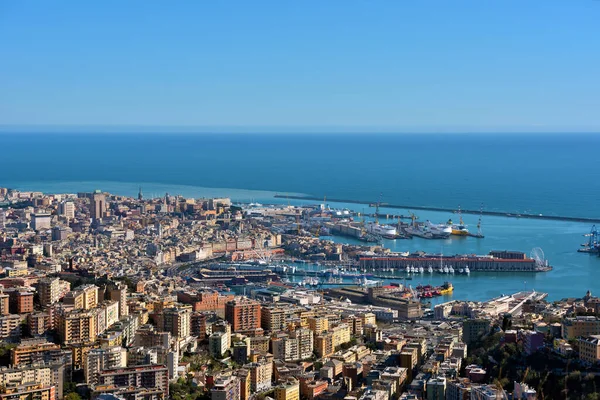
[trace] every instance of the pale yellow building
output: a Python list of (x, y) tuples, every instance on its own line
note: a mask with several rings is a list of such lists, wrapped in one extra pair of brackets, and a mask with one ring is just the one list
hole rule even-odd
[(75, 310), (64, 313), (58, 317), (58, 329), (62, 343), (67, 345), (70, 344), (80, 344), (95, 341), (97, 333), (96, 328), (96, 313), (84, 310)]
[(579, 349), (579, 358), (583, 361), (592, 364), (597, 364), (600, 360), (600, 335), (591, 335), (593, 336), (582, 337), (578, 339)]
[(275, 400), (299, 400), (300, 396), (299, 382), (295, 378), (291, 378), (285, 382), (279, 385), (275, 389)]
[(311, 317), (307, 317), (307, 321), (309, 329), (315, 333), (317, 335), (321, 334), (329, 330), (329, 322), (328, 318), (320, 316), (315, 316)]

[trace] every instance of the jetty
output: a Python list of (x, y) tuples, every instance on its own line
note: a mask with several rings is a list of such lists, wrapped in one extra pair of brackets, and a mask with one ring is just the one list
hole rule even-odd
[[(548, 215), (527, 213), (513, 213), (498, 211), (472, 210), (467, 209), (460, 209), (463, 214), (481, 215), (514, 218), (520, 218), (544, 220), (579, 222), (600, 223), (600, 218), (585, 217), (563, 216)], [(385, 204), (385, 208), (399, 209), (403, 209), (446, 212), (455, 213), (456, 209), (442, 207), (406, 205), (390, 204)], [(311, 201), (323, 201), (323, 198), (312, 196), (280, 195), (275, 195), (276, 198)], [(327, 200), (331, 202), (357, 204), (365, 204), (369, 205), (377, 202), (365, 201), (350, 199), (340, 199), (328, 198)]]

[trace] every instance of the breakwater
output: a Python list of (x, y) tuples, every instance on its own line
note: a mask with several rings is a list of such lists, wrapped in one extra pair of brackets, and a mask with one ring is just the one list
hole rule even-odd
[[(600, 223), (600, 218), (582, 217), (560, 216), (525, 213), (513, 213), (497, 211), (493, 211), (461, 209), (462, 214), (494, 216), (514, 218), (521, 218), (545, 220), (579, 222)], [(382, 207), (394, 209), (420, 210), (427, 211), (434, 211), (455, 213), (458, 210), (450, 208), (426, 206), (404, 205), (386, 204)], [(318, 201), (323, 201), (323, 198), (308, 196), (274, 195), (275, 198), (299, 200)], [(361, 204), (375, 204), (377, 201), (364, 201), (348, 199), (340, 199), (328, 198), (327, 201), (340, 203)]]

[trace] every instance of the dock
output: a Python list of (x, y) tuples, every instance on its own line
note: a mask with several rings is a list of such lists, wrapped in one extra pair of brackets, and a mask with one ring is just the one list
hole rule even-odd
[[(600, 218), (564, 216), (560, 216), (525, 213), (513, 213), (497, 211), (487, 211), (477, 210), (461, 209), (462, 214), (481, 215), (514, 218), (520, 218), (544, 220), (579, 222), (600, 223)], [(385, 208), (414, 210), (433, 211), (455, 213), (457, 210), (451, 208), (441, 207), (426, 206), (404, 205), (386, 204)], [(322, 197), (320, 198), (311, 196), (274, 195), (275, 198), (311, 201), (323, 201)], [(340, 199), (328, 198), (327, 200), (331, 202), (357, 204), (365, 204), (367, 205), (377, 203), (372, 201), (364, 201), (349, 199)]]

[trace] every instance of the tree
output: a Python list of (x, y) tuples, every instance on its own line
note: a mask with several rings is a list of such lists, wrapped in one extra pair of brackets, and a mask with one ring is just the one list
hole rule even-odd
[(64, 400), (81, 400), (81, 396), (75, 392), (71, 392), (64, 396)]

